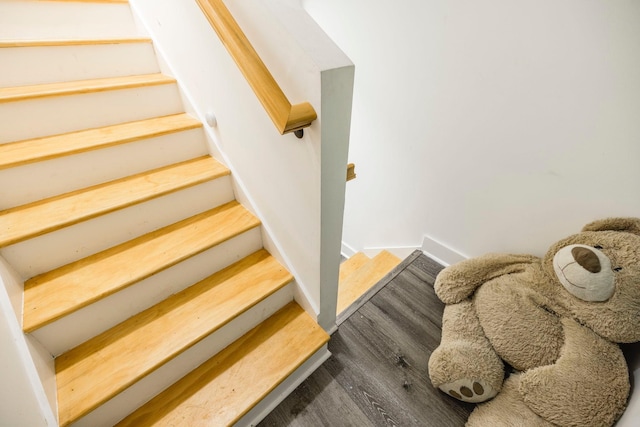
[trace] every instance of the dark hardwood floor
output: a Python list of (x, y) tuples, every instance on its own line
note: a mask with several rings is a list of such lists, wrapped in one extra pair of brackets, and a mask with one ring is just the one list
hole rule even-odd
[(418, 251), (409, 257), (378, 285), (379, 291), (341, 324), (328, 343), (332, 356), (260, 423), (258, 427), (315, 426), (347, 427), (390, 426), (457, 427), (463, 425), (473, 407), (454, 400), (434, 388), (428, 379), (427, 366), (429, 355), (439, 345), (443, 305), (432, 290), (435, 277), (442, 267)]

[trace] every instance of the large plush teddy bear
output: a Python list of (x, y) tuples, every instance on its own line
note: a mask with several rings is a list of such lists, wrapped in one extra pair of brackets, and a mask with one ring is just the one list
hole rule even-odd
[(467, 426), (611, 426), (625, 409), (630, 389), (628, 366), (617, 343), (640, 342), (640, 218), (611, 218), (590, 223), (580, 232), (554, 244), (544, 258), (526, 255), (488, 255), (467, 260), (444, 269), (438, 276), (435, 285), (436, 294), (445, 304), (441, 343), (429, 359), (429, 373), (432, 383), (446, 393), (465, 402), (487, 402), (477, 407), (468, 419)]

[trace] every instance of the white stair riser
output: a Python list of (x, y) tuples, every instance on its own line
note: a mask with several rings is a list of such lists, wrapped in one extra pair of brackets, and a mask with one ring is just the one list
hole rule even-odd
[(83, 45), (22, 47), (0, 48), (0, 87), (10, 87), (69, 81), (111, 77), (150, 74), (159, 72), (159, 68), (157, 63), (153, 46), (150, 42), (132, 43)]
[(248, 255), (260, 249), (262, 244), (259, 226), (238, 236), (129, 287), (31, 333), (52, 355), (56, 356), (74, 347), (168, 297), (192, 285)]
[(135, 24), (129, 5), (125, 3), (75, 2), (34, 1), (1, 1), (0, 6), (0, 39), (19, 40), (46, 39), (44, 40), (61, 39), (127, 37), (137, 36), (139, 31)]
[(176, 84), (164, 84), (160, 85), (65, 96), (58, 96), (12, 102), (0, 103), (0, 114), (1, 122), (0, 143), (16, 141), (59, 134), (86, 129), (180, 113), (185, 110)]
[(22, 205), (31, 202), (124, 177), (208, 154), (202, 128), (186, 131), (119, 145), (7, 169), (0, 169), (0, 210)]
[(77, 260), (149, 232), (233, 200), (230, 176), (221, 178), (123, 209), (12, 245), (0, 250), (0, 254), (8, 261), (25, 280), (36, 275)]
[(293, 299), (292, 290), (292, 285), (290, 284), (274, 294), (199, 343), (164, 365), (95, 410), (79, 420), (72, 426), (105, 426), (112, 425), (127, 415), (164, 389), (219, 352), (238, 338), (269, 317)]

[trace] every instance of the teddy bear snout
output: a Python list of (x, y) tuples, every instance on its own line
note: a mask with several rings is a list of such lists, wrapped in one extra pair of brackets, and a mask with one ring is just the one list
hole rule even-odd
[(585, 301), (595, 302), (608, 300), (613, 294), (615, 290), (615, 282), (614, 273), (611, 267), (611, 261), (605, 253), (595, 248), (581, 244), (576, 244), (563, 247), (557, 251), (553, 259), (553, 266), (558, 279), (568, 292)]
[(588, 271), (592, 273), (599, 273), (602, 268), (597, 254), (588, 248), (580, 246), (572, 248), (571, 252), (576, 262), (581, 266)]

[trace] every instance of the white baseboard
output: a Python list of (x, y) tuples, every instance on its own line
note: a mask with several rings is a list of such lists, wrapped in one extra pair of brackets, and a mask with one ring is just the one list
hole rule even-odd
[(366, 255), (371, 258), (375, 256), (383, 250), (385, 250), (396, 256), (402, 260), (406, 258), (417, 249), (421, 248), (417, 246), (392, 246), (390, 247), (370, 247), (364, 248), (362, 252)]
[[(367, 247), (362, 249), (362, 252), (366, 255), (371, 258), (375, 256), (383, 250), (385, 250), (393, 254), (401, 259), (405, 259), (407, 257), (413, 252), (421, 247), (415, 246), (392, 246), (390, 247)], [(349, 258), (356, 254), (358, 251), (343, 241), (341, 251), (342, 255), (346, 258)]]
[(451, 248), (450, 248), (438, 241), (425, 235), (423, 239), (422, 248), (423, 253), (429, 257), (445, 266), (448, 266), (469, 258), (464, 255)]
[(341, 253), (345, 258), (349, 258), (356, 254), (358, 251), (350, 246), (346, 243), (343, 240), (341, 247)]

